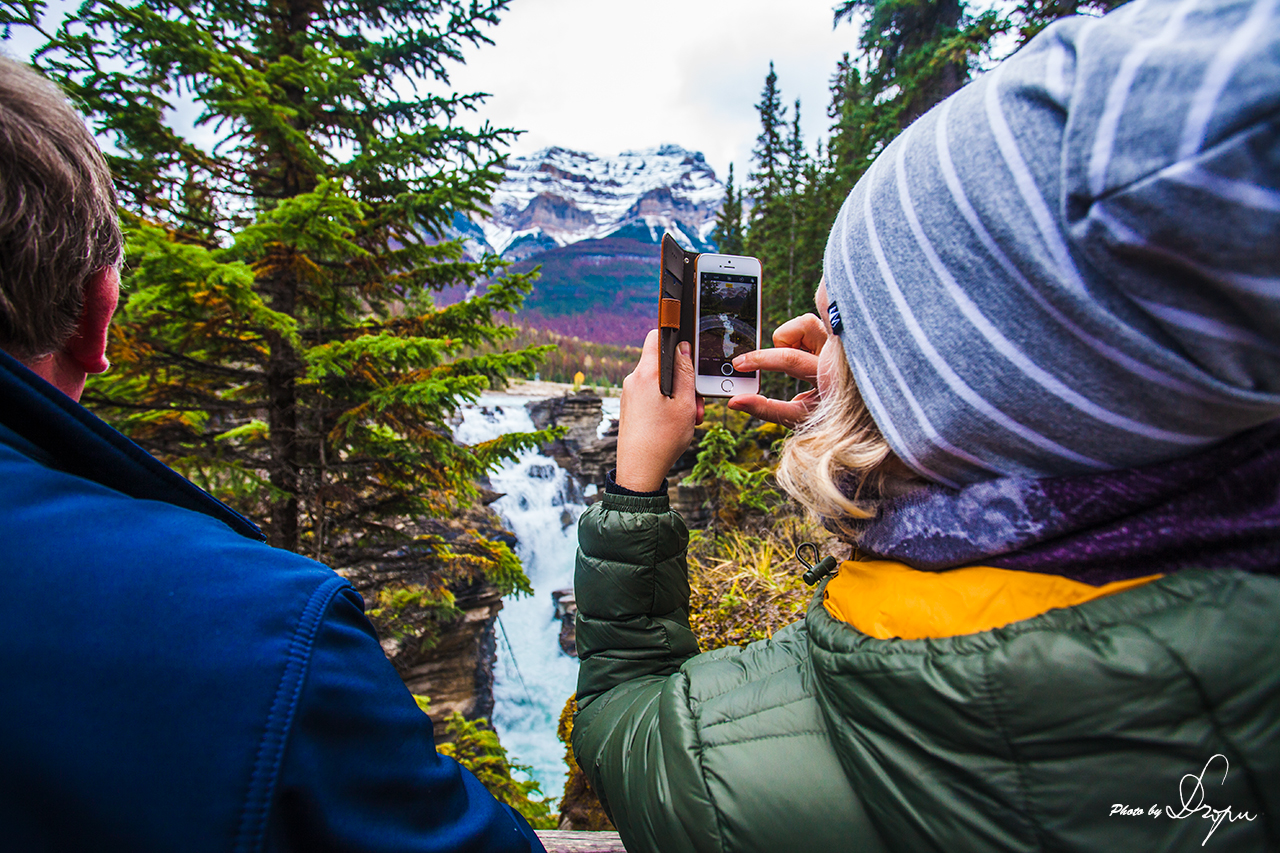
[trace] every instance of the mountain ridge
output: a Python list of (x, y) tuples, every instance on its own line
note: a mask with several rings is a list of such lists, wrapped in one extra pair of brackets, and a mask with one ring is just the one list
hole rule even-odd
[(687, 250), (714, 251), (714, 224), (726, 192), (702, 154), (669, 144), (607, 157), (553, 146), (531, 155), (509, 158), (504, 166), (504, 178), (494, 193), (486, 216), (455, 218), (455, 234), (463, 238), (466, 253), (472, 258), (494, 254), (512, 262), (517, 273), (540, 267), (542, 272), (516, 320), (533, 326), (606, 344), (639, 345), (655, 322), (659, 245), (663, 234), (669, 234)]
[(586, 239), (603, 239), (628, 226), (642, 225), (652, 233), (657, 227), (690, 244), (688, 248), (707, 243), (724, 196), (724, 188), (701, 153), (670, 144), (604, 157), (560, 147), (548, 147), (532, 155), (509, 158), (504, 165), (504, 177), (492, 197), (488, 216), (476, 223), (484, 235), (483, 248), (512, 261), (530, 256), (521, 247), (565, 246)]

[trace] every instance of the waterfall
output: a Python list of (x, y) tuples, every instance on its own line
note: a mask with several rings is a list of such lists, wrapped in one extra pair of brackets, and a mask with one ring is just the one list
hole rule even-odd
[[(499, 615), (494, 689), (495, 707), (492, 722), (512, 762), (529, 766), (544, 795), (560, 798), (565, 782), (564, 748), (555, 734), (560, 713), (576, 686), (577, 660), (564, 654), (559, 647), (560, 622), (555, 619), (551, 592), (572, 586), (577, 519), (585, 507), (583, 494), (573, 477), (535, 449), (524, 453), (489, 476), (494, 489), (505, 495), (491, 505), (519, 541), (516, 549), (535, 592), (531, 597), (507, 598)], [(460, 443), (471, 444), (513, 432), (532, 431), (534, 427), (525, 406), (531, 398), (486, 394), (475, 404), (464, 407), (453, 435)], [(618, 399), (606, 399), (602, 428), (618, 413)]]

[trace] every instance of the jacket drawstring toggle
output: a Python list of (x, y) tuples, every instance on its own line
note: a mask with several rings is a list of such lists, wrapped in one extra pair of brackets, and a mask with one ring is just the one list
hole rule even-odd
[(824, 557), (815, 565), (802, 554), (807, 548), (811, 553), (812, 559), (816, 560), (819, 552), (817, 547), (814, 543), (806, 542), (798, 545), (795, 552), (795, 557), (806, 569), (801, 579), (809, 586), (813, 586), (833, 571), (837, 565), (837, 559), (833, 556)]

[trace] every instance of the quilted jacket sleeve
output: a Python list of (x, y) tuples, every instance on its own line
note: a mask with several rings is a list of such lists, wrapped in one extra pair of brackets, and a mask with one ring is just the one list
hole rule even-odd
[(804, 626), (793, 625), (766, 641), (699, 654), (689, 626), (684, 524), (663, 498), (607, 495), (584, 514), (580, 522), (576, 582), (578, 606), (577, 640), (581, 663), (573, 749), (631, 853), (746, 852), (880, 851), (884, 848), (837, 760), (816, 695)]
[[(659, 707), (668, 678), (699, 650), (688, 621), (687, 531), (681, 517), (669, 508), (667, 496), (645, 497), (607, 494), (584, 513), (579, 522), (579, 545), (575, 573), (575, 595), (578, 600), (576, 639), (580, 662), (573, 744), (578, 761), (631, 849), (653, 849), (635, 838), (663, 839), (662, 849), (676, 853), (708, 848), (689, 838), (678, 817), (662, 806), (648, 817), (630, 804), (683, 802), (691, 797), (703, 807), (690, 823), (705, 826), (710, 820), (705, 791), (698, 790), (697, 771), (679, 743), (668, 746), (658, 729)], [(693, 790), (671, 791), (671, 774)], [(667, 767), (663, 755), (683, 765), (679, 770)], [(632, 743), (645, 744), (633, 760)], [(632, 828), (629, 815), (645, 826)]]
[(679, 514), (669, 509), (667, 496), (643, 497), (607, 494), (583, 514), (579, 524), (579, 549), (575, 574), (575, 594), (579, 604), (576, 633), (580, 661), (577, 698), (580, 711), (614, 686), (646, 676), (664, 676), (675, 672), (684, 661), (699, 652), (688, 621), (689, 590), (686, 565), (687, 530)]

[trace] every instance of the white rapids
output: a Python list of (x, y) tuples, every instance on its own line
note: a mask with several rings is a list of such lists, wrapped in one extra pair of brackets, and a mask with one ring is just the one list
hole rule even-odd
[[(572, 587), (578, 517), (585, 508), (583, 493), (569, 474), (535, 448), (490, 475), (492, 487), (505, 495), (491, 505), (518, 540), (516, 551), (535, 591), (531, 597), (507, 597), (498, 618), (493, 724), (512, 762), (528, 766), (544, 795), (560, 799), (565, 781), (564, 749), (555, 732), (562, 708), (575, 689), (578, 661), (564, 654), (559, 647), (560, 622), (555, 618), (551, 592)], [(483, 395), (476, 404), (465, 406), (453, 434), (460, 443), (472, 444), (512, 432), (533, 431), (533, 425), (525, 406), (531, 398), (496, 395)], [(606, 398), (601, 431), (618, 412), (618, 400)]]

